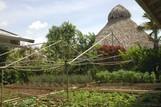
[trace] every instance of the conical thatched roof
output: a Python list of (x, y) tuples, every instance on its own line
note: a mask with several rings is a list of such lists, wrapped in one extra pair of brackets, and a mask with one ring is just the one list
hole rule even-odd
[(140, 44), (140, 46), (151, 48), (153, 47), (153, 43), (150, 41), (149, 40), (147, 34), (143, 31), (138, 30), (138, 27), (136, 23), (131, 20), (131, 15), (129, 11), (127, 9), (120, 5), (117, 5), (117, 6), (113, 8), (108, 17), (108, 22), (102, 30), (98, 33), (96, 37), (96, 41), (100, 40), (101, 38), (105, 36), (109, 33), (112, 32), (112, 35), (108, 37), (103, 41), (99, 44), (104, 45), (120, 45), (126, 48), (126, 49), (135, 45), (136, 44)]

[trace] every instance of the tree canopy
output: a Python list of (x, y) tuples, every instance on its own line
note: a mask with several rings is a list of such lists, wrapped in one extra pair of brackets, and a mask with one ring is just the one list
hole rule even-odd
[(95, 41), (95, 35), (94, 33), (90, 33), (86, 35), (85, 35), (78, 30), (75, 25), (74, 25), (69, 22), (65, 22), (58, 26), (52, 26), (51, 30), (50, 28), (47, 37), (48, 40), (46, 45), (48, 45), (59, 40), (61, 40), (61, 43), (58, 44), (49, 48), (46, 50), (48, 58), (55, 60), (60, 60), (58, 59), (66, 60), (72, 58), (77, 55), (78, 55), (78, 53), (83, 51), (90, 47)]

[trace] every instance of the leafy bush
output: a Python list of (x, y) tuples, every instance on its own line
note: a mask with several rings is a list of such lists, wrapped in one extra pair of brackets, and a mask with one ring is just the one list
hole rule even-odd
[(120, 53), (122, 54), (122, 58), (125, 60), (133, 60), (133, 64), (131, 64), (125, 67), (130, 68), (136, 70), (143, 71), (147, 71), (151, 72), (154, 71), (156, 76), (157, 81), (159, 79), (159, 75), (161, 74), (160, 70), (161, 72), (161, 49), (157, 50), (153, 49), (150, 49), (138, 47), (134, 47), (129, 49), (125, 52), (127, 53)]
[(121, 52), (119, 51), (125, 52), (125, 49), (123, 47), (119, 46), (108, 45), (104, 45), (99, 48), (98, 49), (98, 53), (108, 56), (112, 56), (117, 55)]
[(117, 82), (122, 83), (122, 82), (129, 83), (151, 83), (155, 82), (155, 76), (153, 71), (151, 74), (147, 72), (145, 73), (140, 72), (128, 71), (118, 70), (120, 71), (108, 72), (110, 71), (105, 71), (97, 72), (95, 78), (95, 79), (97, 82), (106, 83), (119, 83)]
[(160, 107), (161, 103), (161, 93), (156, 93), (150, 94), (152, 93), (148, 93), (138, 96), (138, 100), (137, 98), (135, 105), (134, 103), (134, 107)]
[(3, 77), (4, 84), (21, 83), (28, 82), (28, 77), (31, 75), (30, 72), (23, 71), (11, 69), (7, 69), (5, 70), (4, 71), (4, 79)]
[[(125, 52), (125, 51), (124, 47), (117, 45), (119, 46), (114, 45), (116, 46), (110, 45), (104, 45), (99, 47), (98, 47), (97, 51), (99, 56), (100, 54), (103, 56), (98, 57), (95, 62), (98, 63), (98, 62), (101, 63), (114, 62), (118, 61), (122, 61), (122, 59), (120, 55), (119, 56), (120, 52)], [(111, 70), (109, 71), (117, 70), (121, 68), (121, 65), (117, 64), (116, 65), (112, 65), (108, 64), (110, 65), (98, 65), (97, 67), (102, 70)]]

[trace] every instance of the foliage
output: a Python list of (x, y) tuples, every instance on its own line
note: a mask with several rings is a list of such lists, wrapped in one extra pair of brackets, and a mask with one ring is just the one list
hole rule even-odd
[[(50, 85), (55, 84), (60, 84), (58, 85), (62, 84), (66, 84), (67, 78), (68, 77), (64, 74), (65, 75), (61, 74), (63, 75), (48, 74), (42, 74), (44, 75), (40, 75), (30, 76), (29, 78), (29, 82), (33, 84), (39, 85), (48, 84), (52, 84)], [(90, 75), (85, 75), (71, 74), (73, 75), (69, 75), (69, 82), (72, 84), (80, 84), (92, 82), (92, 79)]]
[(152, 106), (156, 107), (159, 105), (160, 105), (161, 98), (161, 94), (143, 94), (139, 95), (123, 93), (119, 93), (113, 92), (115, 93), (110, 93), (91, 91), (83, 91), (79, 90), (81, 91), (74, 91), (69, 93), (69, 100), (66, 99), (66, 94), (65, 92), (54, 95), (51, 95), (46, 98), (37, 99), (34, 97), (30, 97), (22, 100), (15, 103), (9, 103), (5, 104), (5, 107), (14, 107), (12, 106), (21, 107), (32, 107), (36, 106), (43, 107), (154, 107)]
[[(48, 40), (46, 45), (49, 45), (57, 41), (61, 40), (61, 43), (58, 44), (50, 47), (51, 48), (46, 49), (45, 52), (48, 58), (48, 59), (58, 62), (61, 60), (64, 64), (66, 62), (64, 61), (69, 61), (73, 59), (81, 53), (87, 49), (92, 46), (95, 41), (95, 37), (94, 33), (90, 33), (85, 35), (80, 32), (80, 31), (75, 28), (77, 27), (68, 22), (64, 22), (59, 26), (54, 26), (50, 29), (49, 30), (49, 34), (48, 32), (47, 38)], [(72, 73), (75, 72), (82, 74), (84, 73), (82, 72), (87, 72), (88, 70), (88, 69), (86, 65), (82, 66), (72, 66), (70, 71), (68, 72)], [(90, 52), (90, 55), (94, 53)]]
[[(69, 93), (70, 98), (68, 103), (67, 100), (63, 100), (65, 99), (66, 93), (59, 94), (58, 93), (57, 98), (60, 98), (57, 100), (58, 99), (51, 97), (53, 96), (49, 96), (48, 99), (43, 100), (39, 101), (36, 101), (36, 99), (34, 98), (29, 98), (20, 102), (16, 103), (15, 107), (16, 106), (20, 106), (20, 105), (25, 107), (29, 106), (32, 107), (32, 106), (37, 104), (36, 102), (38, 102), (38, 104), (38, 105), (42, 107), (46, 107), (47, 105), (55, 107), (132, 107), (133, 103), (135, 102), (136, 98), (134, 95), (119, 93), (100, 93), (96, 92), (80, 91), (74, 91)], [(54, 101), (49, 101), (52, 100), (55, 99)], [(60, 97), (58, 97), (58, 96), (62, 96)], [(63, 97), (64, 99), (62, 99)], [(11, 103), (10, 105), (12, 105)], [(51, 100), (48, 100), (49, 99)]]
[[(5, 63), (7, 59), (8, 54), (4, 54), (6, 55), (1, 55), (0, 58), (0, 66), (4, 66)], [(0, 54), (2, 54), (8, 51), (9, 51), (8, 47), (1, 45), (0, 48)]]
[[(14, 104), (15, 103), (11, 104), (9, 103), (5, 104), (5, 107), (16, 107), (14, 106), (21, 107), (34, 107), (37, 102), (35, 97), (30, 97), (28, 98), (24, 100), (23, 100), (17, 104), (16, 103)], [(42, 105), (41, 107), (43, 107)]]
[(70, 99), (69, 99), (70, 101), (68, 105), (70, 106), (81, 107), (88, 107), (86, 106), (91, 107), (128, 107), (134, 103), (136, 98), (134, 97), (136, 96), (127, 95), (129, 94), (113, 93), (100, 93), (96, 92), (80, 91), (74, 91), (76, 92), (71, 92), (70, 95)]
[(123, 59), (128, 60), (129, 60), (129, 59), (133, 61), (133, 65), (132, 63), (131, 66), (134, 70), (144, 71), (148, 71), (150, 72), (154, 71), (157, 79), (159, 79), (159, 76), (161, 72), (160, 73), (161, 69), (161, 49), (157, 50), (153, 49), (150, 49), (138, 47), (134, 47), (126, 51), (126, 53), (122, 53), (122, 55)]
[(161, 65), (160, 66), (161, 62), (161, 48), (159, 51), (153, 50), (155, 49), (150, 49), (138, 47), (133, 47), (126, 51), (127, 52), (122, 54), (122, 55), (124, 59), (129, 59), (133, 60), (134, 64), (136, 65), (136, 69), (144, 71), (155, 71), (155, 70), (158, 65), (159, 69)]
[[(94, 47), (93, 49), (88, 52), (78, 59), (77, 60), (75, 63), (77, 63), (77, 65), (71, 66), (71, 68), (70, 73), (83, 74), (87, 74), (90, 69), (94, 69), (94, 66), (87, 63), (90, 63), (89, 59), (96, 56), (97, 54), (97, 47)], [(75, 50), (76, 54), (77, 52), (76, 56), (78, 56), (79, 55), (92, 46), (95, 41), (95, 35), (92, 33), (87, 34), (89, 35), (83, 35), (80, 31), (78, 36), (80, 36), (77, 39), (77, 44), (74, 44), (76, 45), (71, 47)], [(84, 64), (85, 63), (87, 64)]]
[(56, 26), (52, 26), (51, 30), (50, 28), (49, 31), (49, 32), (47, 36), (48, 42), (47, 40), (47, 45), (49, 45), (60, 40), (61, 40), (61, 43), (58, 44), (51, 47), (46, 50), (47, 52), (47, 56), (50, 58), (52, 58), (56, 60), (60, 58), (66, 60), (67, 58), (68, 60), (70, 56), (68, 55), (72, 55), (74, 54), (70, 47), (69, 46), (76, 43), (75, 39), (76, 33), (76, 27), (70, 23), (68, 22), (64, 22), (60, 27)]
[(150, 75), (148, 72), (144, 73), (139, 72), (129, 71), (128, 71), (121, 70), (112, 72), (106, 71), (101, 71), (97, 73), (96, 74), (95, 79), (97, 82), (104, 83), (151, 83), (155, 82), (155, 76), (153, 72)]
[(91, 47), (95, 41), (95, 34), (94, 33), (84, 34), (83, 34), (79, 31), (78, 30), (78, 34), (76, 48), (79, 53), (84, 51)]
[(157, 93), (153, 94), (148, 93), (143, 96), (141, 96), (138, 102), (138, 103), (142, 102), (143, 104), (143, 102), (146, 103), (152, 103), (158, 105), (161, 103), (160, 100), (161, 102), (161, 93)]
[[(1, 53), (0, 58), (0, 66), (4, 66), (6, 63), (6, 59), (7, 61), (8, 54), (4, 54), (3, 56), (3, 52), (4, 53), (8, 51), (9, 51), (8, 47), (1, 45), (0, 48), (0, 55)], [(0, 78), (1, 80), (2, 76), (0, 73)], [(0, 71), (1, 73), (1, 69)]]
[[(11, 66), (10, 67), (9, 69), (5, 69), (4, 72), (4, 78), (5, 84), (9, 84), (19, 82), (28, 82), (28, 76), (39, 73), (39, 74), (42, 73), (42, 69), (40, 72), (39, 70), (35, 73), (36, 72), (31, 72), (30, 66), (32, 66), (32, 68), (39, 66), (38, 67), (38, 68), (42, 68), (41, 65), (46, 65), (44, 56), (39, 52), (39, 53), (37, 53), (33, 55), (26, 59)], [(39, 49), (35, 48), (28, 47), (27, 49), (21, 48), (15, 48), (13, 52), (9, 54), (6, 61), (8, 64), (18, 60), (38, 50)], [(28, 66), (28, 68), (26, 69), (23, 68), (26, 67)], [(41, 59), (41, 63), (40, 61)]]
[(159, 44), (161, 37), (160, 38), (159, 33), (161, 29), (160, 29), (158, 24), (146, 13), (144, 13), (143, 17), (148, 20), (148, 21), (144, 23), (140, 26), (138, 28), (141, 30), (151, 31), (151, 32), (148, 36), (149, 40), (151, 40), (152, 41), (154, 45), (154, 49), (158, 49), (159, 48)]
[[(147, 67), (148, 70), (156, 69), (154, 70), (156, 75), (157, 81), (159, 81), (159, 78), (160, 72), (159, 72), (161, 68), (160, 69), (160, 64), (161, 60), (157, 59), (160, 58), (161, 58), (160, 53), (161, 52), (159, 48), (160, 48), (159, 44), (161, 37), (159, 35), (161, 29), (160, 28), (158, 24), (146, 13), (144, 13), (143, 17), (147, 19), (149, 20), (141, 25), (142, 26), (137, 27), (141, 30), (151, 31), (150, 32), (150, 34), (148, 36), (149, 40), (152, 41), (154, 46), (153, 45), (154, 50), (144, 50), (142, 51), (146, 53), (146, 56), (142, 58), (144, 59), (140, 61), (143, 61), (143, 65), (144, 66), (142, 67), (139, 66), (139, 68), (144, 69), (142, 68), (145, 67)], [(147, 58), (147, 55), (150, 54), (149, 58)], [(156, 54), (156, 58), (155, 56)], [(153, 65), (150, 65), (151, 64)]]
[[(100, 70), (105, 70), (103, 69), (108, 70), (110, 70), (111, 71), (120, 69), (122, 67), (121, 64), (117, 64), (115, 65), (116, 62), (121, 61), (122, 61), (122, 59), (120, 55), (120, 52), (124, 53), (125, 52), (125, 48), (121, 46), (117, 45), (119, 46), (114, 45), (116, 46), (110, 45), (102, 45), (104, 46), (100, 46), (97, 50), (98, 53), (96, 54), (101, 55), (103, 56), (99, 56), (98, 59), (97, 57), (95, 62), (98, 63), (104, 63), (102, 64), (97, 66)], [(108, 64), (106, 65), (102, 65), (104, 64)], [(112, 64), (109, 64), (110, 63)]]
[(83, 35), (80, 31), (75, 28), (77, 27), (68, 22), (64, 22), (62, 25), (58, 26), (53, 26), (50, 30), (49, 28), (49, 32), (47, 36), (48, 42), (47, 40), (47, 45), (48, 45), (54, 42), (61, 40), (63, 42), (59, 43), (61, 44), (55, 45), (46, 50), (46, 53), (48, 57), (53, 59), (54, 60), (62, 59), (65, 60), (69, 60), (70, 58), (74, 58), (71, 56), (75, 56), (77, 55), (84, 50), (85, 50), (92, 45), (95, 41), (95, 35), (93, 33), (89, 33), (89, 35)]
[[(5, 58), (1, 58), (2, 62), (5, 62), (5, 59), (7, 63), (11, 63), (24, 57), (34, 52), (38, 52), (37, 53), (22, 61), (15, 64), (11, 67), (13, 69), (5, 69), (5, 73), (4, 76), (5, 80), (4, 80), (6, 85), (7, 84), (18, 82), (28, 82), (28, 77), (31, 75), (36, 75), (43, 74), (43, 72), (48, 71), (48, 72), (52, 71), (56, 71), (58, 75), (59, 74), (62, 74), (62, 70), (65, 68), (62, 66), (57, 69), (52, 70), (48, 70), (49, 66), (54, 65), (54, 67), (58, 67), (60, 65), (64, 64), (64, 61), (72, 59), (91, 46), (95, 41), (95, 35), (92, 33), (85, 35), (78, 31), (75, 26), (68, 22), (64, 22), (61, 26), (57, 27), (58, 26), (54, 26), (49, 30), (49, 34), (47, 36), (48, 40), (47, 44), (43, 45), (42, 47), (49, 45), (55, 42), (59, 40), (63, 41), (59, 44), (55, 46), (53, 46), (42, 52), (39, 51), (39, 48), (28, 47), (19, 49), (19, 48), (14, 49), (14, 51), (7, 56), (2, 56)], [(75, 67), (72, 67), (71, 72), (77, 69), (77, 71), (86, 71), (89, 69), (85, 66), (77, 67), (79, 66)], [(0, 52), (2, 53), (7, 51), (7, 48), (3, 47), (2, 46), (2, 50), (0, 46)], [(94, 53), (90, 53), (91, 56)], [(31, 70), (35, 71), (37, 72), (31, 72), (33, 71)], [(48, 62), (48, 61), (48, 60), (52, 62)]]
[(101, 46), (98, 50), (98, 53), (101, 54), (105, 55), (106, 56), (114, 56), (119, 54), (121, 52), (119, 51), (124, 52), (125, 52), (125, 48), (124, 48), (120, 46), (106, 45)]

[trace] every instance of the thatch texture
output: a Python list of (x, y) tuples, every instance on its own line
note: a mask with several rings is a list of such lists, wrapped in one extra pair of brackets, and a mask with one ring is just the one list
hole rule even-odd
[(143, 31), (138, 30), (138, 28), (137, 24), (130, 19), (131, 15), (129, 11), (127, 9), (120, 5), (117, 5), (117, 6), (113, 8), (109, 15), (108, 20), (108, 22), (102, 30), (98, 33), (96, 37), (96, 41), (100, 40), (103, 37), (109, 33), (112, 32), (112, 35), (108, 37), (103, 41), (99, 44), (104, 45), (120, 45), (127, 49), (128, 48), (134, 46), (135, 44), (139, 44), (140, 46), (145, 47), (151, 48), (153, 47), (153, 43), (150, 41), (149, 40), (147, 34)]

